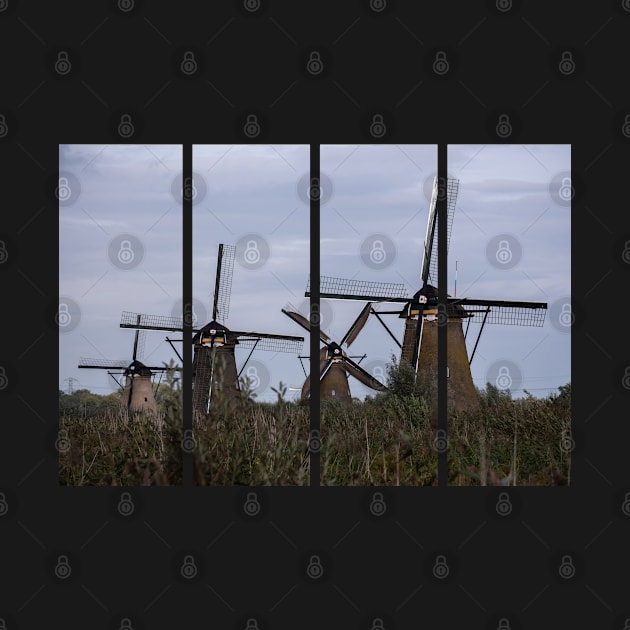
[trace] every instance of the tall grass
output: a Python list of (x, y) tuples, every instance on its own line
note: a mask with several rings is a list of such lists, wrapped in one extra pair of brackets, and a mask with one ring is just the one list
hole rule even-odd
[(308, 485), (310, 460), (308, 452), (309, 428), (309, 416), (308, 407), (283, 400), (286, 392), (281, 383), (277, 403), (253, 403), (248, 380), (244, 379), (239, 397), (224, 400), (220, 395), (213, 393), (211, 412), (195, 419), (194, 428), (196, 445), (193, 455), (194, 478), (196, 485)]
[[(322, 485), (349, 486), (435, 486), (437, 466), (436, 433), (430, 426), (432, 391), (420, 382), (416, 384), (406, 366), (392, 365), (388, 379), (389, 391), (348, 407), (322, 401), (320, 467)], [(451, 485), (483, 485), (497, 483), (516, 485), (550, 485), (570, 482), (571, 384), (560, 388), (560, 393), (541, 400), (530, 396), (513, 400), (510, 394), (488, 384), (484, 390), (479, 390), (480, 408), (472, 412), (448, 415), (448, 480)], [(193, 462), (194, 482), (198, 485), (309, 485), (309, 405), (285, 401), (286, 388), (279, 384), (276, 403), (256, 403), (247, 379), (236, 397), (213, 393), (211, 413), (198, 415), (193, 421), (194, 437)], [(158, 418), (106, 409), (90, 413), (78, 408), (66, 409), (59, 415), (64, 447), (59, 453), (59, 480), (62, 485), (169, 485), (182, 484), (182, 409), (179, 382), (171, 375), (168, 387), (162, 391)]]
[(157, 416), (138, 412), (127, 413), (123, 408), (109, 408), (94, 410), (71, 408), (60, 411), (59, 428), (59, 472), (60, 485), (127, 486), (177, 485), (182, 483), (182, 405), (179, 378), (171, 371), (167, 376), (167, 387), (162, 389), (160, 397), (161, 409)]

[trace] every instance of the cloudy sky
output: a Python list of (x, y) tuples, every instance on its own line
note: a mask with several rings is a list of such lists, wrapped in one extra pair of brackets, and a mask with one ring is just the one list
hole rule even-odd
[[(60, 248), (60, 295), (69, 308), (60, 313), (60, 389), (68, 389), (68, 378), (78, 379), (74, 384), (105, 395), (116, 387), (105, 371), (77, 369), (79, 358), (130, 359), (134, 333), (119, 327), (122, 310), (162, 315), (181, 313), (181, 146), (116, 146), (66, 145), (60, 147)], [(570, 333), (561, 323), (562, 306), (570, 303), (570, 146), (504, 146), (453, 146), (449, 148), (449, 174), (461, 181), (449, 253), (449, 294), (454, 294), (455, 261), (458, 261), (457, 297), (547, 301), (550, 306), (544, 328), (486, 325), (472, 365), (474, 382), (480, 386), (495, 377), (499, 365), (509, 366), (515, 396), (524, 388), (541, 397), (570, 380)], [(193, 287), (197, 320), (210, 320), (218, 243), (237, 245), (229, 315), (225, 324), (234, 329), (305, 336), (304, 356), (308, 348), (308, 333), (280, 312), (289, 303), (306, 315), (307, 303), (304, 293), (309, 272), (308, 145), (224, 146), (195, 146)], [(321, 269), (324, 275), (404, 284), (411, 295), (419, 286), (421, 258), (437, 152), (435, 146), (410, 145), (322, 146)], [(255, 351), (245, 371), (257, 385), (258, 400), (275, 400), (274, 388), (282, 380), (296, 397), (305, 377), (296, 355)], [(361, 364), (379, 378), (391, 354), (400, 352), (376, 319), (372, 319), (350, 349), (350, 355), (367, 355)], [(329, 301), (323, 305), (323, 328), (339, 341), (363, 306), (358, 302)], [(176, 356), (160, 332), (147, 332), (143, 361), (160, 364)], [(500, 241), (507, 240), (511, 264), (498, 264), (496, 254)], [(386, 315), (390, 328), (402, 338), (402, 319)], [(372, 391), (351, 379), (352, 394), (361, 398)], [(249, 352), (237, 348), (237, 363), (240, 370)], [(384, 256), (369, 257), (380, 240)]]
[[(168, 315), (179, 305), (182, 287), (181, 223), (181, 202), (170, 190), (181, 171), (181, 146), (127, 146), (61, 145), (60, 150), (60, 227), (60, 267), (59, 271), (60, 325), (59, 388), (68, 390), (68, 378), (75, 378), (74, 389), (85, 388), (100, 394), (106, 394), (116, 390), (117, 386), (104, 370), (77, 369), (80, 357), (131, 360), (135, 331), (119, 328), (122, 310)], [(147, 332), (142, 360), (146, 363), (159, 365), (177, 357), (160, 332)], [(70, 306), (65, 314), (61, 306), (66, 303)]]
[[(488, 380), (495, 383), (501, 367), (507, 367), (514, 396), (522, 395), (523, 388), (538, 396), (545, 396), (570, 380), (570, 332), (560, 323), (570, 316), (570, 146), (449, 146), (449, 176), (459, 179), (460, 185), (450, 244), (448, 270), (448, 294), (455, 294), (455, 266), (457, 260), (457, 296), (490, 299), (545, 301), (550, 305), (542, 328), (490, 325), (485, 327), (471, 367), (475, 384), (483, 387)], [(323, 186), (328, 179), (331, 190), (322, 207), (321, 275), (404, 284), (412, 295), (420, 286), (421, 259), (437, 153), (435, 146), (408, 145), (388, 146), (322, 146), (321, 163)], [(393, 352), (398, 356), (400, 351), (376, 319), (372, 318), (349, 350), (356, 355), (368, 354), (361, 364), (377, 376)], [(342, 337), (362, 307), (360, 302), (330, 300), (324, 311), (324, 325), (337, 340)], [(404, 322), (392, 315), (384, 317), (392, 330), (401, 340)], [(361, 397), (372, 391), (351, 379), (352, 394)], [(509, 250), (509, 264), (500, 263), (496, 256), (499, 247)], [(470, 352), (479, 328), (471, 325), (468, 342)], [(370, 260), (374, 246), (384, 254)]]

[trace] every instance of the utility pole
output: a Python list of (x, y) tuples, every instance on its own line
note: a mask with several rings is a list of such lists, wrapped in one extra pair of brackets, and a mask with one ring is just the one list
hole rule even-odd
[(69, 377), (64, 380), (64, 382), (68, 382), (68, 387), (67, 394), (71, 395), (73, 392), (73, 386), (74, 382), (78, 382), (76, 381), (78, 380), (72, 377)]

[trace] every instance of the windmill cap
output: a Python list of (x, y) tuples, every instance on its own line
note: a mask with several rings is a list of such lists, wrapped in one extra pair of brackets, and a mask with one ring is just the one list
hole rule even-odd
[(146, 365), (139, 361), (135, 360), (125, 369), (124, 376), (130, 375), (149, 376), (153, 375), (151, 371)]

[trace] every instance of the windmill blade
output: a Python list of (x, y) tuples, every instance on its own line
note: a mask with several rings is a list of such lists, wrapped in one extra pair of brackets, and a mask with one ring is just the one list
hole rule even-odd
[(353, 361), (347, 357), (344, 357), (343, 364), (346, 371), (366, 386), (379, 391), (386, 391), (388, 388)]
[(137, 357), (138, 343), (138, 342), (140, 331), (139, 329), (136, 329), (135, 333), (133, 349), (132, 360), (135, 361)]
[[(332, 365), (332, 360), (326, 359), (326, 348), (322, 348), (320, 351), (319, 378), (320, 382), (331, 363)], [(302, 388), (302, 397), (305, 398), (310, 394), (311, 375), (309, 374), (306, 379), (304, 384)]]
[[(183, 332), (183, 321), (182, 317), (149, 315), (123, 311), (121, 318), (120, 327), (124, 328), (152, 330), (161, 330), (179, 332)], [(195, 333), (197, 329), (192, 328)]]
[(79, 360), (78, 368), (105, 369), (125, 369), (129, 366), (130, 362), (129, 360), (113, 360), (103, 359), (87, 358), (81, 357)]
[(339, 345), (343, 345), (344, 341), (349, 347), (356, 338), (365, 325), (369, 317), (373, 303), (368, 302), (364, 307), (361, 312), (343, 338)]
[(224, 323), (228, 320), (229, 311), (235, 252), (235, 246), (231, 245), (219, 244), (213, 306), (213, 314), (212, 319), (216, 321), (219, 320)]
[(449, 305), (463, 306), (472, 323), (481, 323), (485, 318), (485, 323), (495, 324), (529, 326), (539, 327), (544, 325), (547, 303), (543, 302), (495, 300), (467, 298), (448, 298)]
[[(437, 180), (437, 176), (434, 181), (428, 217), (423, 256), (421, 277), (424, 284), (429, 281), (433, 284), (437, 284), (438, 251), (436, 245), (437, 208), (436, 207), (438, 191)], [(459, 190), (459, 180), (452, 178), (447, 178), (447, 212), (446, 214), (447, 252), (450, 245), (450, 239), (457, 198)]]
[[(391, 302), (404, 303), (408, 302), (406, 286), (400, 283), (389, 283), (336, 278), (321, 275), (320, 280), (320, 298), (356, 300), (366, 302)], [(304, 295), (310, 298), (310, 277)]]
[[(311, 329), (311, 325), (309, 321), (303, 316), (298, 312), (281, 309), (282, 312), (308, 331), (310, 333)], [(320, 330), (320, 339), (325, 343), (330, 342), (330, 337)]]
[[(303, 348), (304, 337), (294, 337), (278, 335), (268, 335), (253, 333), (235, 333), (238, 337), (238, 347), (245, 349), (253, 349), (274, 352), (283, 352), (287, 353), (300, 354)], [(230, 335), (234, 334), (231, 331)]]
[[(83, 357), (79, 359), (78, 368), (95, 369), (118, 369), (125, 370), (129, 367), (131, 362), (128, 360), (111, 360), (107, 359), (85, 358)], [(148, 366), (143, 364), (145, 367), (154, 372), (163, 371), (167, 371), (171, 368), (167, 366)], [(181, 368), (177, 366), (171, 369), (177, 371), (181, 371)]]

